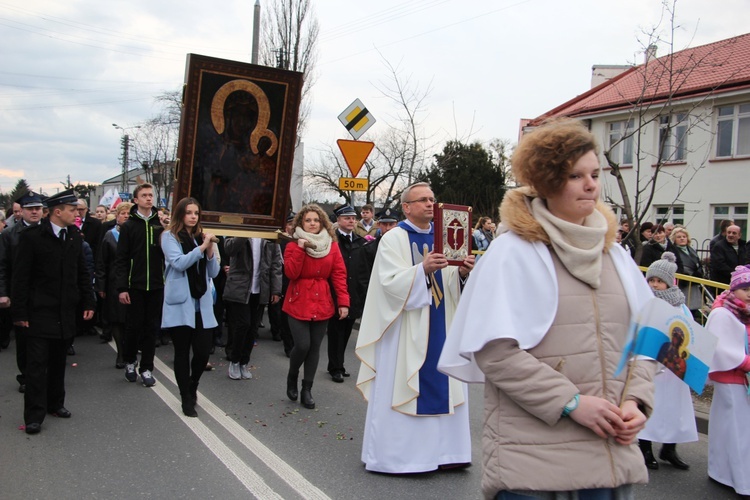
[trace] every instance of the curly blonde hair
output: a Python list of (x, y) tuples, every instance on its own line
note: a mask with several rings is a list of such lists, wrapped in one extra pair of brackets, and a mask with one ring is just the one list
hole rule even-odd
[(598, 155), (598, 147), (595, 137), (580, 121), (566, 118), (547, 122), (524, 136), (515, 150), (511, 160), (513, 174), (518, 181), (532, 187), (540, 197), (545, 198), (558, 191), (565, 185), (569, 173), (576, 162), (588, 152), (593, 151)]
[(303, 228), (302, 224), (305, 216), (309, 212), (315, 212), (319, 217), (321, 225), (321, 230), (326, 230), (331, 237), (336, 237), (329, 217), (328, 216), (319, 205), (312, 203), (303, 206), (296, 215), (293, 220), (293, 226), (296, 230), (297, 227)]

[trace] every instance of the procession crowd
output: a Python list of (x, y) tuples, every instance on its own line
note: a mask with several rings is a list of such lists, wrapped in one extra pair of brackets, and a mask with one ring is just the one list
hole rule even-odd
[[(376, 214), (372, 206), (338, 206), (331, 217), (313, 203), (288, 216), (278, 239), (216, 236), (201, 224), (201, 203), (191, 197), (177, 201), (171, 212), (153, 207), (154, 189), (146, 183), (135, 188), (132, 202), (92, 210), (70, 190), (48, 198), (29, 191), (10, 208), (0, 239), (0, 349), (8, 348), (14, 331), (19, 390), (24, 394), (25, 433), (38, 434), (47, 414), (70, 419), (64, 400), (66, 356), (75, 355), (75, 335), (97, 334), (118, 348), (114, 363), (127, 381), (151, 387), (158, 383), (154, 370), (155, 348), (173, 343), (175, 375), (185, 416), (198, 417), (198, 385), (216, 348), (224, 348), (228, 380), (252, 380), (251, 359), (265, 309), (273, 336), (289, 359), (285, 395), (308, 409), (316, 408), (312, 392), (325, 337), (327, 341), (327, 374), (338, 384), (350, 377), (344, 355), (356, 321), (360, 321), (355, 350), (359, 367), (356, 385), (368, 402), (361, 456), (367, 471), (398, 474), (460, 468), (472, 464), (467, 383), (485, 383), (482, 490), (487, 499), (633, 499), (633, 484), (648, 482), (648, 469), (659, 469), (651, 442), (663, 443), (658, 458), (683, 471), (690, 468), (677, 453), (677, 444), (698, 440), (690, 390), (680, 378), (688, 346), (673, 334), (656, 359), (631, 359), (625, 372), (616, 374), (634, 317), (653, 296), (691, 312), (703, 308), (703, 296), (674, 274), (704, 277), (704, 267), (684, 226), (643, 224), (637, 232), (644, 243), (638, 264), (648, 268), (645, 277), (634, 261), (636, 233), (600, 200), (598, 145), (588, 130), (575, 120), (549, 123), (524, 136), (511, 158), (514, 176), (522, 186), (507, 193), (500, 208), (500, 223), (480, 216), (469, 239), (477, 253), (455, 263), (434, 250), (436, 197), (426, 182), (406, 187), (398, 210), (387, 208)], [(744, 423), (750, 415), (748, 390), (750, 317), (750, 267), (740, 228), (728, 220), (712, 243), (709, 278), (728, 285), (713, 301), (706, 329), (719, 338), (709, 377), (715, 387), (710, 419), (708, 476), (742, 495), (750, 495), (750, 431)]]

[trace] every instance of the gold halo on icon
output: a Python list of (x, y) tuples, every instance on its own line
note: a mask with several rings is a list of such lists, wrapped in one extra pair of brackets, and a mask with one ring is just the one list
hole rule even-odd
[(212, 122), (217, 133), (222, 134), (225, 126), (224, 117), (224, 108), (225, 102), (229, 95), (236, 91), (243, 91), (252, 95), (256, 100), (258, 107), (258, 117), (256, 126), (251, 133), (250, 140), (250, 146), (254, 154), (258, 154), (258, 143), (262, 137), (266, 137), (271, 141), (271, 145), (266, 152), (266, 156), (271, 156), (275, 153), (278, 146), (278, 140), (275, 134), (267, 128), (270, 120), (271, 111), (267, 96), (259, 86), (247, 80), (233, 80), (223, 85), (214, 95), (211, 105), (211, 116)]

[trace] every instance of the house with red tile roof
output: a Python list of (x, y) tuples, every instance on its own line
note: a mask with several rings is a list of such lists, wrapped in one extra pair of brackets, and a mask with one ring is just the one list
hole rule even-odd
[(602, 197), (618, 210), (624, 203), (613, 172), (621, 172), (632, 204), (638, 197), (637, 217), (642, 221), (683, 223), (689, 230), (697, 248), (708, 248), (708, 241), (717, 231), (721, 220), (731, 218), (742, 227), (745, 240), (748, 235), (748, 203), (750, 199), (750, 61), (750, 33), (725, 40), (656, 57), (653, 45), (646, 50), (644, 63), (636, 66), (594, 66), (591, 89), (534, 119), (522, 121), (522, 133), (556, 117), (573, 117), (583, 120), (599, 140), (602, 149), (601, 160), (604, 167)]

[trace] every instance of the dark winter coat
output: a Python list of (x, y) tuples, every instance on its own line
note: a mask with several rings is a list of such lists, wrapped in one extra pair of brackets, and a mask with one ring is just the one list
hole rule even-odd
[[(249, 238), (237, 238), (227, 238), (224, 243), (224, 248), (230, 263), (230, 267), (224, 287), (223, 297), (225, 301), (248, 304), (249, 303), (254, 265), (252, 251)], [(259, 304), (268, 304), (271, 295), (282, 295), (282, 260), (279, 245), (271, 241), (263, 239), (261, 245), (259, 269), (260, 291)]]
[(681, 258), (677, 248), (671, 241), (672, 240), (666, 239), (667, 245), (665, 250), (659, 243), (652, 240), (643, 246), (640, 264), (638, 265), (645, 267), (649, 267), (654, 262), (661, 259), (662, 254), (665, 252), (671, 252), (676, 255), (677, 273), (684, 274), (684, 269)]
[(159, 244), (160, 238), (163, 228), (159, 220), (157, 211), (153, 208), (151, 215), (148, 219), (144, 219), (137, 215), (137, 205), (131, 209), (130, 217), (121, 227), (120, 237), (118, 242), (115, 266), (115, 280), (118, 293), (133, 289), (146, 291), (164, 289), (164, 257)]
[(286, 246), (284, 257), (284, 271), (290, 281), (286, 296), (284, 300), (283, 309), (288, 315), (301, 321), (322, 321), (330, 319), (335, 314), (335, 310), (331, 290), (331, 285), (335, 289), (340, 307), (349, 307), (349, 296), (347, 291), (346, 268), (337, 243), (333, 241), (331, 245), (329, 254), (321, 258), (314, 258), (310, 256), (296, 244), (291, 243)]
[(83, 253), (83, 237), (75, 225), (67, 226), (67, 238), (63, 241), (56, 237), (48, 219), (44, 219), (38, 226), (30, 227), (22, 232), (19, 239), (18, 254), (14, 264), (14, 271), (11, 290), (11, 313), (14, 322), (21, 321), (29, 321), (28, 336), (56, 339), (68, 339), (73, 337), (76, 331), (76, 318), (79, 302), (83, 310), (95, 310), (95, 297)]
[[(369, 257), (365, 249), (368, 244), (365, 239), (354, 233), (352, 233), (353, 238), (351, 242), (345, 235), (336, 230), (340, 251), (346, 267), (347, 275), (347, 288), (350, 303), (348, 318), (355, 319), (361, 317), (363, 310), (368, 287), (371, 268), (368, 264)], [(338, 307), (337, 296), (334, 289), (331, 289), (335, 307)]]
[(13, 264), (18, 252), (18, 244), (21, 232), (25, 230), (28, 226), (21, 221), (13, 226), (3, 231), (0, 235), (0, 297), (10, 297), (10, 287), (12, 280)]
[(84, 236), (85, 240), (90, 246), (95, 257), (98, 251), (100, 243), (103, 237), (102, 232), (103, 231), (102, 222), (98, 219), (92, 216), (90, 212), (88, 212), (82, 224), (80, 229)]
[(722, 283), (729, 284), (731, 279), (731, 274), (737, 266), (747, 264), (747, 258), (745, 246), (745, 241), (741, 240), (738, 241), (738, 249), (737, 251), (723, 238), (715, 244), (711, 250), (710, 265), (710, 279)]
[(113, 233), (114, 229), (105, 234), (100, 247), (96, 268), (96, 291), (105, 293), (104, 306), (103, 311), (105, 320), (111, 323), (125, 323), (125, 317), (127, 306), (120, 303), (114, 276), (115, 270), (115, 263), (117, 247), (117, 241)]

